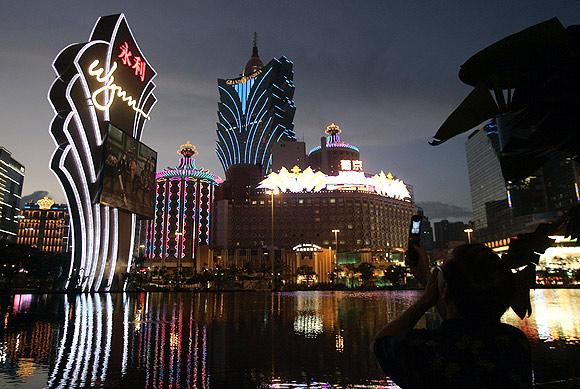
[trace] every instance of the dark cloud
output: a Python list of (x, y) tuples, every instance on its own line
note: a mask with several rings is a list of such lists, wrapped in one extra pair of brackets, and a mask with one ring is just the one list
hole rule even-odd
[(45, 2), (3, 2), (0, 8), (0, 37), (0, 117), (2, 121), (2, 143), (14, 152), (14, 157), (26, 165), (25, 191), (48, 190), (58, 202), (64, 200), (60, 186), (47, 167), (53, 148), (47, 129), (52, 116), (46, 93), (55, 76), (50, 65), (57, 53), (68, 44), (86, 40), (94, 23), (100, 15), (124, 12), (141, 47), (158, 72), (156, 95), (159, 101), (145, 130), (144, 141), (159, 152), (159, 167), (176, 164), (176, 146), (188, 139), (197, 144), (200, 152), (197, 164), (223, 175), (214, 150), (217, 101), (216, 78), (236, 76), (250, 56), (252, 32), (258, 31), (260, 54), (264, 62), (284, 54), (294, 62), (297, 110), (295, 119), (296, 131), (312, 147), (318, 143), (323, 127), (331, 121), (339, 122), (349, 142), (361, 146), (366, 165), (373, 170), (390, 170), (415, 186), (417, 198), (468, 206), (470, 201), (466, 175), (463, 138), (437, 148), (430, 147), (426, 141), (469, 90), (457, 80), (458, 66), (478, 50), (506, 35), (553, 16), (558, 16), (566, 24), (577, 23), (580, 7), (577, 1), (548, 2), (536, 0), (500, 1), (364, 1), (222, 1), (175, 1), (169, 6), (163, 2), (145, 0), (121, 2), (103, 0), (98, 2), (55, 1)]

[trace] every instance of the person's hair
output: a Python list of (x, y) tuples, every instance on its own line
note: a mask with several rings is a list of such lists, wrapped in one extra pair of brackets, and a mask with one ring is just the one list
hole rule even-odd
[(469, 244), (457, 247), (453, 252), (451, 258), (442, 265), (443, 276), (447, 284), (448, 297), (454, 304), (459, 314), (467, 319), (490, 320), (498, 320), (510, 306), (515, 290), (515, 280), (511, 271), (500, 257), (489, 248), (481, 244)]

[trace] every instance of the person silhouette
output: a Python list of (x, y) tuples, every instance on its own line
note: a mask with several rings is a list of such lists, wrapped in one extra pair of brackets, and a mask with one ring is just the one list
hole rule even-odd
[[(410, 267), (410, 271), (425, 288), (418, 300), (378, 332), (372, 346), (375, 355), (383, 371), (396, 383), (403, 388), (530, 388), (532, 384), (531, 355), (529, 341), (519, 329), (500, 322), (501, 317), (509, 307), (515, 291), (515, 281), (512, 272), (490, 248), (480, 244), (470, 244), (457, 247), (449, 258), (442, 266), (430, 271), (427, 253), (419, 246), (410, 247), (417, 254), (418, 262)], [(443, 320), (438, 329), (412, 329), (423, 314), (435, 305)]]

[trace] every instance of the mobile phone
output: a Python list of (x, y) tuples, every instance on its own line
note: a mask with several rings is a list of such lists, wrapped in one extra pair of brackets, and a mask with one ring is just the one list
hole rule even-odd
[(413, 266), (417, 264), (419, 259), (416, 252), (412, 249), (413, 245), (421, 246), (420, 245), (422, 229), (422, 225), (423, 217), (420, 215), (413, 215), (411, 219), (409, 231), (408, 244), (408, 251), (407, 253), (408, 263)]

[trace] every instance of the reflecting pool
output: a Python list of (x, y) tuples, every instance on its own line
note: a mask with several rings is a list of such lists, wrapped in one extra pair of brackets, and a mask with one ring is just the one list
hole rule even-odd
[[(369, 344), (375, 332), (388, 320), (398, 314), (416, 298), (416, 291), (386, 291), (382, 292), (295, 292), (278, 294), (246, 292), (218, 293), (165, 293), (54, 295), (17, 295), (4, 298), (0, 304), (0, 387), (134, 387), (157, 388), (163, 387), (220, 388), (372, 388), (395, 387), (381, 372), (369, 350)], [(534, 290), (532, 317), (522, 321), (511, 313), (506, 314), (505, 321), (522, 329), (532, 342), (535, 379), (539, 384), (580, 376), (580, 290)], [(437, 316), (431, 313), (419, 323), (420, 327), (437, 326)]]

